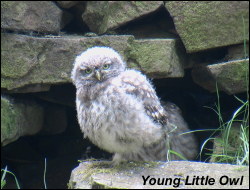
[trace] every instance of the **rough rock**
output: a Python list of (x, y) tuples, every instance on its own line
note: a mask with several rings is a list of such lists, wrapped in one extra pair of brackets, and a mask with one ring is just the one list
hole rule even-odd
[(244, 26), (242, 17), (244, 17), (245, 23), (245, 27), (247, 42), (249, 39), (249, 1), (188, 1), (167, 1), (165, 5), (167, 9), (173, 18), (175, 25), (176, 29), (182, 40), (186, 48), (187, 52), (195, 52), (212, 48), (242, 43), (244, 40), (243, 29), (244, 31)]
[[(112, 188), (145, 189), (155, 189), (159, 188), (164, 189), (168, 188), (189, 189), (200, 189), (206, 188), (218, 189), (237, 188), (244, 189), (249, 187), (249, 166), (241, 166), (226, 164), (216, 164), (196, 162), (181, 161), (163, 162), (152, 162), (148, 163), (142, 162), (133, 162), (127, 163), (117, 166), (112, 166), (110, 162), (93, 161), (81, 162), (80, 165), (72, 171), (68, 187), (76, 189), (95, 188), (95, 189), (104, 188)], [(238, 183), (234, 185), (229, 185), (229, 178), (237, 180), (238, 178)], [(211, 182), (214, 178), (214, 184), (208, 184), (206, 178), (209, 178)], [(144, 183), (144, 178), (149, 179)], [(240, 184), (240, 180), (242, 180), (242, 184)]]
[(26, 100), (18, 101), (15, 99), (10, 98), (1, 96), (1, 142), (2, 146), (4, 146), (16, 140), (20, 137), (26, 135), (33, 135), (39, 132), (43, 125), (43, 108), (35, 102), (31, 100)]
[[(131, 66), (138, 67), (151, 77), (162, 78), (183, 76), (182, 60), (181, 47), (180, 49), (178, 43), (175, 39), (169, 40), (165, 39), (159, 40), (134, 40), (134, 36), (114, 36), (110, 35), (97, 37), (67, 36), (57, 37), (35, 37), (23, 35), (9, 34), (5, 33), (1, 35), (2, 39), (1, 44), (1, 88), (9, 90), (14, 90), (18, 88), (26, 88), (24, 92), (28, 92), (29, 86), (40, 84), (44, 85), (67, 83), (71, 83), (70, 75), (75, 57), (88, 48), (94, 46), (106, 46), (111, 47), (118, 51)], [(31, 90), (34, 92), (35, 88)]]
[(131, 51), (128, 56), (129, 58), (129, 62), (131, 67), (136, 67), (140, 70), (145, 73), (149, 76), (153, 78), (180, 77), (184, 77), (184, 59), (183, 54), (184, 56), (184, 50), (181, 45), (177, 40), (169, 39), (150, 39), (146, 40), (134, 40), (133, 46)]
[(110, 46), (114, 48), (122, 54), (126, 48), (128, 41), (133, 36), (104, 36), (95, 38), (78, 36), (64, 37), (35, 37), (23, 35), (7, 34), (2, 34), (1, 49), (1, 87), (10, 90), (33, 84), (58, 84), (71, 82), (70, 77), (73, 64), (75, 57), (88, 48), (95, 45), (106, 46)]
[(89, 27), (91, 31), (100, 34), (104, 33), (108, 30), (113, 29), (125, 24), (130, 21), (150, 13), (154, 11), (163, 5), (162, 1), (88, 1), (86, 8), (82, 16), (83, 20)]
[(18, 2), (12, 1), (1, 1), (1, 28), (10, 30), (15, 31), (29, 31), (46, 32), (57, 33), (70, 21), (71, 17), (69, 13), (64, 12), (59, 8), (51, 1), (16, 1)]
[(218, 85), (218, 89), (223, 91), (230, 95), (247, 91), (248, 81), (247, 77), (249, 74), (249, 59), (244, 59), (242, 60), (238, 60), (222, 63), (204, 66), (204, 65), (199, 66), (195, 67), (192, 71), (192, 75), (194, 82), (195, 82), (204, 88), (210, 91), (211, 92), (216, 92), (216, 81)]
[(109, 2), (107, 1), (88, 1), (84, 13), (82, 14), (82, 18), (83, 20), (88, 26), (91, 31), (96, 33), (101, 34), (107, 31), (107, 23), (108, 19), (109, 5), (108, 7)]

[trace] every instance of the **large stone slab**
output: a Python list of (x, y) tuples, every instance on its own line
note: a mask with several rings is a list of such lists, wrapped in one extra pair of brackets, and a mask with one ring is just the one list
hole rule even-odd
[(245, 25), (246, 39), (249, 40), (249, 1), (181, 1), (166, 1), (165, 5), (167, 9), (173, 18), (175, 25), (176, 29), (182, 40), (186, 48), (187, 52), (195, 52), (212, 48), (242, 43), (244, 39), (244, 33), (243, 35), (244, 26), (242, 18), (243, 16), (245, 21)]
[(51, 1), (1, 1), (1, 29), (5, 29), (17, 31), (29, 31), (46, 32), (57, 33), (70, 21), (71, 17), (68, 13), (64, 12), (59, 8)]
[(33, 135), (39, 132), (41, 129), (43, 125), (43, 117), (44, 115), (43, 108), (35, 102), (30, 100), (22, 100), (16, 101), (16, 99), (1, 96), (1, 145), (4, 146), (16, 140), (20, 137), (26, 135)]
[(107, 30), (114, 29), (132, 20), (140, 17), (154, 11), (160, 7), (164, 3), (161, 1), (88, 1), (86, 8), (82, 16), (83, 20), (89, 27), (91, 31), (100, 34), (105, 33)]
[(105, 46), (112, 47), (122, 55), (129, 66), (141, 69), (146, 74), (153, 78), (183, 77), (183, 66), (184, 54), (180, 53), (179, 43), (175, 39), (169, 40), (164, 39), (154, 40), (135, 40), (133, 36), (116, 36), (109, 35), (97, 37), (70, 36), (54, 37), (35, 37), (22, 35), (2, 33), (1, 36), (1, 88), (15, 92), (34, 92), (45, 91), (49, 89), (49, 85), (54, 84), (70, 83), (71, 81), (70, 77), (73, 64), (76, 56), (90, 47), (97, 46)]
[[(241, 166), (226, 164), (216, 164), (197, 162), (180, 161), (164, 162), (151, 162), (147, 163), (141, 162), (135, 162), (127, 163), (117, 166), (112, 166), (110, 162), (87, 161), (80, 163), (80, 165), (72, 171), (68, 187), (74, 189), (95, 189), (114, 188), (121, 189), (119, 188), (134, 189), (164, 189), (168, 188), (187, 189), (229, 189), (233, 188), (244, 189), (249, 187), (249, 166)], [(233, 179), (234, 180), (233, 184), (229, 185)]]
[(241, 93), (242, 92), (246, 92), (248, 88), (249, 72), (249, 59), (245, 59), (241, 60), (238, 60), (222, 63), (204, 66), (195, 67), (192, 71), (192, 75), (194, 82), (195, 82), (204, 88), (210, 91), (211, 92), (216, 92), (216, 82), (217, 82), (219, 90), (221, 90), (225, 92), (230, 95), (233, 94)]
[(123, 55), (125, 50), (127, 47), (129, 39), (134, 38), (131, 36), (113, 36), (91, 37), (72, 36), (70, 37), (49, 37), (45, 38), (11, 34), (2, 34), (1, 49), (1, 87), (10, 90), (27, 86), (41, 84), (54, 84), (67, 83), (71, 82), (70, 75), (75, 57), (88, 48), (96, 45), (113, 47)]

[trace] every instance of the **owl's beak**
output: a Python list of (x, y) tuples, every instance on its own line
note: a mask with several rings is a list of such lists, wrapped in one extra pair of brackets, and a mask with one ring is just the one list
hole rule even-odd
[(96, 70), (95, 72), (95, 76), (97, 80), (101, 81), (102, 80), (102, 76), (100, 72), (101, 71)]

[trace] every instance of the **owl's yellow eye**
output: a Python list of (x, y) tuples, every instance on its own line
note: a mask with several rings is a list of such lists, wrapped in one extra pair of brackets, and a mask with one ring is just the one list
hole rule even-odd
[(106, 70), (110, 68), (110, 64), (104, 64), (103, 67), (104, 70)]
[(87, 74), (89, 74), (93, 71), (90, 69), (86, 69), (83, 71)]

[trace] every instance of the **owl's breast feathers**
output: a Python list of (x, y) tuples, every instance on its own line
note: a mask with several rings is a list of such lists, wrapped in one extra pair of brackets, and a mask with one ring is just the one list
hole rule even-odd
[(134, 95), (137, 99), (141, 99), (143, 103), (144, 108), (147, 115), (156, 122), (161, 124), (162, 126), (166, 126), (168, 119), (167, 115), (164, 109), (161, 105), (160, 101), (156, 94), (155, 90), (152, 85), (143, 74), (142, 75), (139, 71), (131, 70), (126, 70), (121, 76), (122, 84), (127, 94)]

